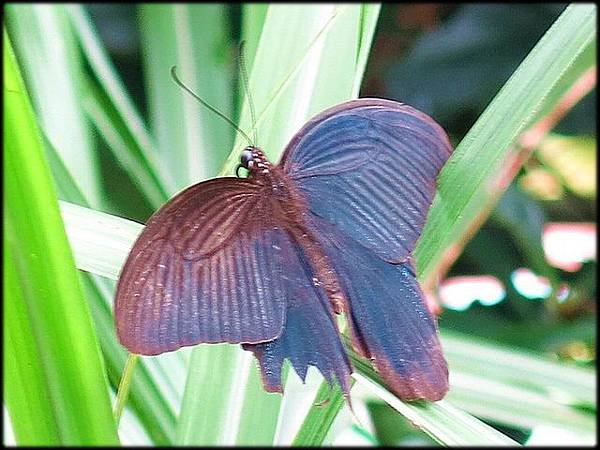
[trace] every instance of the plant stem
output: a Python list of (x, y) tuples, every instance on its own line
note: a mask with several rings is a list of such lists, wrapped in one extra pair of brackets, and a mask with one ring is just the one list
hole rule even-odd
[(128, 396), (131, 381), (134, 369), (139, 355), (130, 353), (124, 367), (123, 374), (118, 389), (115, 406), (113, 414), (117, 428)]

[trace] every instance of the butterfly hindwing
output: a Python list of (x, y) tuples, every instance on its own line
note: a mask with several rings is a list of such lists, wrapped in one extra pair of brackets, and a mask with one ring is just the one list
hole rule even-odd
[(361, 354), (370, 359), (388, 386), (401, 398), (407, 400), (419, 399), (440, 400), (448, 390), (448, 370), (438, 337), (436, 323), (428, 309), (415, 275), (414, 268), (410, 260), (400, 264), (388, 263), (360, 244), (336, 230), (329, 224), (316, 220), (322, 237), (321, 242), (337, 275), (344, 294), (350, 303), (348, 319), (353, 346)]
[(304, 381), (309, 366), (315, 366), (331, 384), (336, 379), (345, 394), (349, 395), (351, 366), (340, 338), (332, 308), (323, 286), (315, 282), (315, 274), (303, 250), (297, 245), (285, 245), (284, 255), (286, 262), (287, 271), (283, 278), (284, 292), (287, 302), (286, 320), (282, 335), (273, 341), (257, 344), (244, 344), (244, 349), (254, 352), (259, 362), (265, 387), (269, 391), (281, 392), (281, 370), (285, 358), (289, 359), (297, 374)]

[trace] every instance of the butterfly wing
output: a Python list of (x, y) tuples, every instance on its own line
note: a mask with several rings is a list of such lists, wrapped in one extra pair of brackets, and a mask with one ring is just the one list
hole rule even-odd
[(115, 315), (118, 335), (121, 343), (133, 353), (153, 355), (195, 344), (220, 342), (243, 343), (244, 349), (253, 352), (261, 365), (265, 388), (269, 391), (281, 391), (281, 367), (286, 356), (304, 381), (309, 364), (317, 367), (331, 383), (336, 378), (347, 394), (349, 390), (350, 365), (341, 342), (331, 306), (322, 286), (314, 283), (315, 275), (304, 252), (286, 228), (284, 220), (277, 220), (277, 201), (261, 192), (262, 187), (247, 180), (221, 178), (198, 184), (177, 195), (152, 217), (134, 245), (122, 270), (117, 288)]
[(204, 342), (256, 343), (272, 340), (281, 334), (285, 318), (285, 301), (282, 277), (287, 271), (281, 251), (290, 243), (285, 232), (273, 224), (269, 201), (261, 192), (262, 187), (249, 181), (232, 178), (219, 178), (194, 185), (176, 196), (153, 216), (135, 243), (122, 270), (117, 289), (115, 308), (116, 329), (121, 343), (133, 353), (153, 355)]
[(347, 301), (353, 347), (361, 354), (372, 359), (376, 368), (393, 391), (403, 399), (441, 399), (448, 388), (448, 371), (438, 338), (435, 320), (427, 309), (417, 281), (410, 257), (422, 230), (434, 194), (437, 175), (451, 153), (451, 147), (443, 129), (429, 117), (406, 105), (379, 99), (361, 99), (344, 103), (323, 112), (307, 123), (291, 141), (282, 157), (281, 166), (292, 179), (308, 203), (313, 231), (329, 257)]
[(257, 344), (244, 344), (243, 348), (254, 353), (260, 364), (264, 387), (271, 392), (282, 392), (281, 381), (281, 370), (284, 359), (288, 358), (298, 375), (304, 382), (309, 365), (315, 366), (331, 384), (336, 378), (344, 393), (349, 395), (351, 366), (341, 341), (332, 308), (323, 286), (315, 282), (315, 273), (303, 249), (299, 246), (287, 245), (283, 251), (287, 264), (287, 273), (284, 277), (284, 286), (287, 301), (286, 322), (282, 335), (273, 341)]
[(309, 204), (312, 213), (324, 219), (389, 262), (402, 262), (413, 250), (422, 230), (429, 207), (433, 199), (437, 174), (451, 153), (451, 146), (443, 129), (429, 117), (407, 105), (383, 99), (360, 99), (347, 102), (324, 111), (306, 124), (293, 138), (284, 152), (280, 165), (296, 183)]
[(436, 324), (424, 301), (422, 292), (418, 284), (411, 258), (400, 264), (387, 263), (371, 251), (337, 230), (330, 224), (320, 221), (317, 228), (321, 231), (321, 241), (337, 275), (342, 289), (350, 302), (349, 321), (353, 347), (361, 354), (370, 359), (389, 387), (401, 398), (406, 400), (427, 399), (432, 401), (441, 399), (448, 390), (448, 370), (438, 337)]

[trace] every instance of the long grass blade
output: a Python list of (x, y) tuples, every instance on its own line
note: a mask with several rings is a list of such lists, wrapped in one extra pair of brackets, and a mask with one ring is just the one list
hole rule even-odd
[[(41, 136), (12, 52), (8, 37), (4, 31), (4, 80), (5, 106), (4, 162), (6, 170), (4, 182), (5, 194), (5, 239), (10, 249), (13, 266), (12, 288), (16, 288), (16, 278), (21, 292), (7, 301), (25, 300), (8, 311), (16, 314), (9, 321), (21, 319), (20, 328), (33, 330), (33, 341), (24, 342), (12, 341), (20, 347), (26, 347), (28, 351), (21, 355), (12, 350), (11, 370), (7, 375), (12, 400), (8, 406), (19, 443), (56, 444), (55, 437), (64, 445), (116, 445), (119, 441), (110, 408), (110, 400), (104, 366), (88, 306), (83, 297), (77, 274), (58, 208), (56, 194), (47, 163), (44, 157)], [(32, 418), (31, 411), (21, 407), (29, 400), (24, 392), (16, 391), (18, 384), (15, 378), (37, 382), (33, 388), (51, 407), (41, 407)], [(40, 438), (50, 438), (50, 442), (40, 442), (36, 427), (26, 428), (34, 421), (47, 422), (47, 433)], [(32, 363), (25, 358), (36, 356)]]
[[(141, 359), (137, 367), (129, 399), (128, 405), (139, 421), (134, 423), (129, 419), (131, 415), (126, 414), (119, 427), (119, 434), (123, 443), (144, 444), (148, 441), (140, 440), (139, 428), (142, 423), (148, 438), (157, 445), (164, 445), (172, 443), (176, 420), (175, 412), (179, 407), (182, 395), (169, 386), (181, 384), (177, 377), (183, 378), (182, 370), (176, 370), (177, 365), (164, 358)], [(117, 386), (121, 378), (127, 355), (116, 339), (112, 309), (115, 285), (111, 280), (100, 276), (81, 272), (80, 277), (85, 294), (91, 309), (94, 322), (104, 355), (108, 377), (113, 386)], [(88, 201), (51, 143), (44, 139), (48, 160), (55, 178), (60, 196), (81, 206), (88, 206)], [(170, 369), (156, 371), (155, 366), (160, 369), (163, 364)], [(90, 227), (95, 227), (94, 223), (89, 223)]]
[(79, 181), (88, 194), (92, 205), (96, 207), (101, 206), (101, 187), (91, 132), (83, 111), (80, 92), (83, 81), (83, 62), (78, 50), (65, 8), (61, 5), (29, 4), (7, 4), (7, 22), (35, 109), (47, 138), (62, 152), (61, 156), (71, 172), (79, 174)]
[[(101, 86), (101, 90), (118, 117), (117, 123), (123, 123), (135, 146), (135, 156), (140, 159), (143, 164), (153, 168), (159, 165), (154, 162), (155, 156), (155, 145), (152, 138), (148, 132), (143, 120), (133, 104), (103, 48), (97, 35), (82, 5), (66, 5), (73, 28), (86, 60), (90, 65), (97, 81)], [(162, 170), (155, 170), (153, 174), (160, 180), (160, 186), (169, 194), (174, 194), (177, 190), (176, 184), (168, 171)]]
[(445, 400), (434, 403), (405, 403), (401, 401), (386, 389), (374, 382), (372, 377), (365, 377), (360, 373), (356, 373), (352, 376), (372, 394), (380, 398), (399, 412), (415, 425), (424, 431), (440, 444), (465, 446), (469, 445), (476, 446), (488, 445), (503, 446), (518, 446), (519, 444), (501, 433), (466, 413), (454, 407)]

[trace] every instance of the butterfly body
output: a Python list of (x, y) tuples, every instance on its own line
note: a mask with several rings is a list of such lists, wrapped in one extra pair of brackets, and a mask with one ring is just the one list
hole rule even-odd
[(339, 334), (334, 314), (345, 313), (353, 349), (371, 360), (387, 384), (403, 399), (441, 399), (448, 388), (448, 370), (439, 345), (436, 322), (427, 309), (416, 278), (412, 254), (434, 195), (436, 176), (452, 151), (446, 135), (432, 119), (406, 105), (382, 99), (360, 99), (337, 105), (314, 117), (292, 138), (278, 165), (271, 164), (260, 149), (251, 145), (241, 153), (240, 166), (249, 170), (247, 179), (226, 177), (203, 182), (184, 190), (162, 207), (150, 220), (129, 254), (118, 284), (115, 308), (117, 331), (121, 343), (132, 352), (152, 355), (199, 343), (227, 342), (240, 344), (258, 358), (266, 390), (281, 391), (281, 367), (287, 358), (303, 381), (309, 366), (315, 366), (331, 383), (335, 378), (348, 396), (351, 366)]
[(272, 165), (262, 150), (258, 147), (250, 146), (243, 150), (240, 159), (240, 165), (249, 171), (248, 179), (260, 185), (268, 192), (266, 196), (271, 202), (270, 209), (274, 215), (274, 223), (286, 224), (286, 230), (301, 247), (306, 249), (308, 257), (317, 276), (313, 278), (314, 283), (323, 283), (337, 315), (343, 311), (343, 301), (340, 296), (341, 290), (327, 257), (322, 251), (320, 247), (305, 221), (310, 220), (308, 213), (309, 209), (292, 180), (285, 176), (278, 167)]
[(310, 219), (309, 208), (305, 200), (299, 192), (293, 180), (285, 176), (281, 169), (272, 165), (259, 147), (246, 147), (240, 157), (241, 165), (249, 171), (248, 180), (259, 185), (267, 191), (260, 197), (269, 199), (270, 203), (269, 208), (273, 216), (271, 220), (275, 226), (281, 226), (298, 245), (305, 249), (316, 276), (312, 281), (323, 285), (337, 314), (342, 312), (341, 289), (328, 260), (312, 231), (309, 225)]

